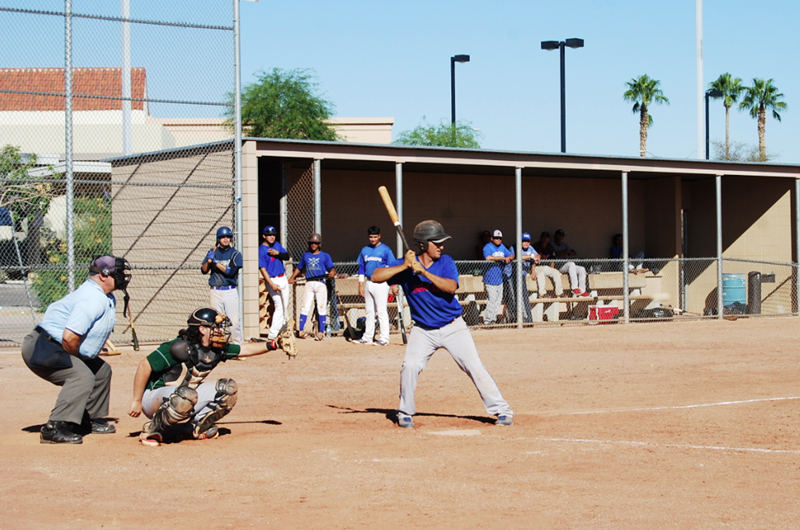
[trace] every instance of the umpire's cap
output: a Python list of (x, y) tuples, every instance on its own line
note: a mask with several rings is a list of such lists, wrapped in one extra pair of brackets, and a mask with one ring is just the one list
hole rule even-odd
[(264, 227), (263, 231), (263, 235), (277, 235), (276, 229), (274, 226), (268, 225)]
[(421, 242), (431, 241), (429, 242), (440, 243), (452, 237), (445, 233), (443, 227), (439, 222), (432, 220), (425, 220), (416, 225), (413, 234), (414, 239)]

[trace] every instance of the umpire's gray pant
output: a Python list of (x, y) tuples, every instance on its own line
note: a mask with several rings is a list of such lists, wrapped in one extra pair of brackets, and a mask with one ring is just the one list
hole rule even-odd
[(34, 368), (29, 365), (39, 333), (35, 329), (23, 339), (22, 348), (22, 358), (31, 371), (41, 378), (54, 384), (62, 387), (49, 418), (50, 421), (64, 421), (81, 424), (85, 410), (91, 419), (108, 416), (111, 377), (112, 373), (110, 366), (99, 357), (71, 356), (73, 367), (64, 369), (52, 370)]
[(452, 322), (438, 329), (423, 329), (418, 325), (414, 327), (410, 335), (401, 372), (400, 404), (397, 412), (413, 416), (416, 412), (414, 396), (419, 374), (426, 366), (431, 356), (440, 348), (446, 349), (459, 366), (473, 381), (489, 414), (514, 416), (508, 404), (503, 398), (497, 385), (480, 360), (472, 335), (462, 317), (459, 317)]

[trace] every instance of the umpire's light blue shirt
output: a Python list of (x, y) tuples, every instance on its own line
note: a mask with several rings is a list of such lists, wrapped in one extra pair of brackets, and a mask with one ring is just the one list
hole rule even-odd
[(51, 304), (46, 311), (42, 321), (39, 325), (55, 339), (61, 342), (65, 328), (82, 337), (79, 353), (88, 357), (97, 357), (111, 333), (116, 322), (115, 310), (116, 300), (112, 293), (106, 294), (100, 285), (88, 278), (79, 288), (61, 299)]

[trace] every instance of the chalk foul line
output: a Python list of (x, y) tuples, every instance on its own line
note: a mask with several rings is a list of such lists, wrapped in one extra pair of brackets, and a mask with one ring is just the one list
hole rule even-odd
[(688, 444), (661, 444), (646, 442), (584, 439), (554, 438), (541, 438), (534, 438), (539, 441), (554, 442), (589, 443), (615, 445), (643, 446), (652, 447), (663, 447), (683, 449), (691, 449), (712, 450), (745, 452), (796, 454), (800, 454), (800, 450), (767, 449), (763, 448), (743, 448), (719, 446), (707, 446)]
[(577, 415), (600, 414), (645, 411), (668, 410), (686, 409), (721, 406), (762, 402), (796, 400), (800, 399), (800, 395), (795, 397), (780, 397), (732, 401), (698, 404), (667, 406), (610, 410), (582, 411), (578, 411), (547, 414), (550, 415)]

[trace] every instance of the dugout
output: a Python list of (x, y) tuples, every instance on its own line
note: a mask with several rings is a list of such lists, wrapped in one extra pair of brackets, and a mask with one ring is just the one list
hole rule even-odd
[[(323, 234), (324, 249), (337, 261), (354, 261), (366, 239), (366, 227), (375, 223), (383, 228), (384, 240), (397, 252), (399, 245), (376, 189), (383, 184), (390, 190), (408, 235), (417, 222), (430, 218), (438, 219), (452, 237), (445, 250), (457, 260), (474, 259), (474, 249), (482, 230), (502, 229), (506, 244), (517, 246), (521, 230), (533, 234), (562, 228), (581, 258), (607, 258), (612, 234), (625, 232), (630, 251), (642, 250), (650, 259), (663, 258), (657, 289), (669, 289), (678, 280), (710, 286), (682, 294), (681, 307), (701, 313), (716, 303), (720, 258), (757, 261), (788, 265), (797, 262), (799, 165), (495, 151), (246, 138), (242, 142), (242, 236), (236, 243), (245, 260), (242, 286), (245, 336), (258, 334), (258, 248), (261, 230), (266, 223), (279, 227), (280, 239), (296, 260), (305, 249), (308, 234), (315, 231)], [(211, 149), (201, 146), (113, 159), (114, 181), (136, 178), (168, 160), (183, 169), (170, 171), (170, 178), (192, 183), (196, 173), (203, 175), (203, 186), (219, 185), (212, 203), (185, 205), (180, 215), (181, 237), (161, 247), (163, 262), (196, 264), (214, 243), (213, 230), (226, 219), (233, 226), (233, 187), (225, 156), (232, 156), (232, 142), (220, 142)], [(791, 292), (784, 313), (796, 314), (796, 284), (792, 267), (784, 268), (775, 287)], [(119, 208), (114, 204), (114, 225), (130, 221), (130, 208)], [(705, 258), (687, 272), (671, 259)], [(136, 215), (146, 220), (145, 205), (137, 200)], [(215, 172), (203, 171), (212, 150)], [(143, 234), (128, 234), (143, 249)], [(163, 215), (157, 200), (152, 207), (154, 215)], [(125, 254), (125, 244), (118, 246), (115, 231), (115, 250)], [(202, 288), (205, 279), (197, 272), (196, 283)], [(134, 223), (145, 230), (154, 230), (141, 221)], [(121, 192), (114, 201), (126, 199)]]

